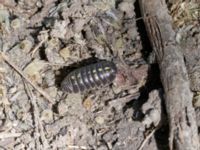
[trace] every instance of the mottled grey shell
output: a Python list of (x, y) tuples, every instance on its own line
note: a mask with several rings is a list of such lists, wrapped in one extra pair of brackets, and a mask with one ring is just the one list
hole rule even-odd
[(116, 66), (113, 62), (106, 61), (103, 61), (93, 64), (80, 68), (77, 69), (68, 74), (62, 82), (61, 85), (61, 89), (69, 93), (77, 93), (92, 89), (96, 87), (100, 87), (108, 85), (111, 83), (112, 83), (116, 76), (117, 71), (117, 67)]

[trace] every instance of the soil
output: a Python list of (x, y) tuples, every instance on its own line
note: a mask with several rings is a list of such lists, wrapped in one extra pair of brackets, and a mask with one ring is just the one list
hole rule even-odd
[[(60, 149), (115, 150), (136, 150), (140, 148), (155, 150), (163, 150), (168, 149), (168, 136), (169, 132), (166, 114), (164, 106), (162, 86), (159, 77), (159, 69), (157, 64), (149, 62), (152, 49), (145, 31), (143, 20), (140, 15), (138, 1), (134, 0), (104, 0), (100, 1), (90, 0), (31, 0), (27, 1), (23, 0), (0, 0), (0, 51), (5, 54), (8, 59), (6, 62), (4, 57), (0, 58), (0, 149), (50, 149), (55, 150)], [(65, 76), (75, 69), (101, 61), (105, 60), (114, 62), (118, 68), (117, 79), (110, 85), (93, 89), (89, 89), (83, 93), (71, 94), (61, 90), (60, 85)], [(188, 18), (187, 13), (177, 13), (175, 8), (181, 10), (178, 4), (183, 3), (181, 0), (177, 3), (171, 3), (169, 9), (172, 16), (177, 33), (177, 42), (184, 46), (184, 41), (188, 41), (187, 48), (200, 49), (200, 31), (198, 17), (193, 15)], [(185, 1), (183, 6), (196, 6), (197, 2), (187, 2), (191, 5), (186, 5)], [(197, 107), (197, 118), (199, 115), (199, 108)], [(188, 51), (182, 53), (189, 56)], [(185, 63), (190, 64), (190, 58)], [(194, 90), (197, 94), (198, 87)], [(199, 99), (195, 99), (197, 104)]]

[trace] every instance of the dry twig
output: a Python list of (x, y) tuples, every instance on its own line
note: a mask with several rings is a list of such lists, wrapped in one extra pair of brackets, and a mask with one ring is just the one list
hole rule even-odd
[(11, 138), (18, 137), (22, 135), (22, 133), (13, 133), (4, 132), (0, 133), (0, 139)]
[(35, 54), (37, 50), (38, 52), (38, 50), (43, 44), (43, 43), (47, 41), (48, 37), (48, 30), (44, 31), (46, 32), (43, 32), (44, 35), (42, 40), (37, 44), (31, 52), (31, 53), (32, 58)]
[(139, 147), (138, 150), (142, 150), (145, 145), (148, 141), (154, 134), (157, 129), (155, 129), (157, 128), (153, 129), (149, 135), (145, 138)]
[(83, 146), (70, 145), (66, 146), (71, 149), (78, 149), (81, 150), (79, 149), (84, 150), (89, 150), (87, 147)]

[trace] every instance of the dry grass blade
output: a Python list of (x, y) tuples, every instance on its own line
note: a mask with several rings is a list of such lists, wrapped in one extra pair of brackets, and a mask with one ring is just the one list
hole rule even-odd
[(48, 30), (42, 32), (43, 36), (43, 38), (35, 47), (31, 52), (31, 56), (34, 57), (35, 54), (42, 45), (47, 41), (48, 37)]
[(0, 139), (10, 138), (17, 137), (21, 136), (23, 134), (21, 133), (13, 133), (3, 132), (1, 133), (0, 134)]
[(77, 149), (81, 150), (79, 149), (83, 150), (87, 150), (89, 149), (84, 146), (81, 146), (71, 145), (66, 146), (71, 149)]
[(9, 59), (5, 53), (0, 52), (1, 57), (2, 57), (7, 64), (8, 64), (18, 73), (30, 84), (38, 91), (41, 95), (51, 103), (53, 103), (53, 101), (51, 97), (42, 89), (30, 80), (27, 75), (24, 74), (23, 71), (22, 71)]
[[(41, 149), (45, 149), (45, 150), (49, 149), (49, 145), (48, 141), (45, 136), (44, 128), (42, 124), (42, 122), (39, 116), (40, 116), (40, 115), (37, 103), (37, 99), (34, 95), (32, 91), (30, 86), (26, 84), (25, 85), (27, 91), (27, 95), (28, 94), (31, 100), (31, 102), (34, 108), (34, 113), (33, 113), (35, 121), (35, 138), (37, 146), (37, 150), (38, 148)], [(44, 147), (41, 147), (38, 137), (38, 135), (40, 135), (43, 146)]]
[(153, 130), (152, 131), (144, 140), (138, 149), (138, 150), (142, 150), (145, 145), (148, 141), (154, 134), (157, 129), (156, 128)]

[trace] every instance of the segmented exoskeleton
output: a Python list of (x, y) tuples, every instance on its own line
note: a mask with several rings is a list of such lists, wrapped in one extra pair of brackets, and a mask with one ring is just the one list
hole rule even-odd
[(99, 87), (108, 85), (115, 79), (117, 71), (117, 69), (116, 65), (112, 62), (106, 61), (103, 61), (93, 64), (80, 68), (77, 69), (68, 74), (62, 82), (61, 85), (62, 90), (67, 92), (70, 93), (75, 93), (82, 92), (88, 90), (89, 90), (95, 87)]

